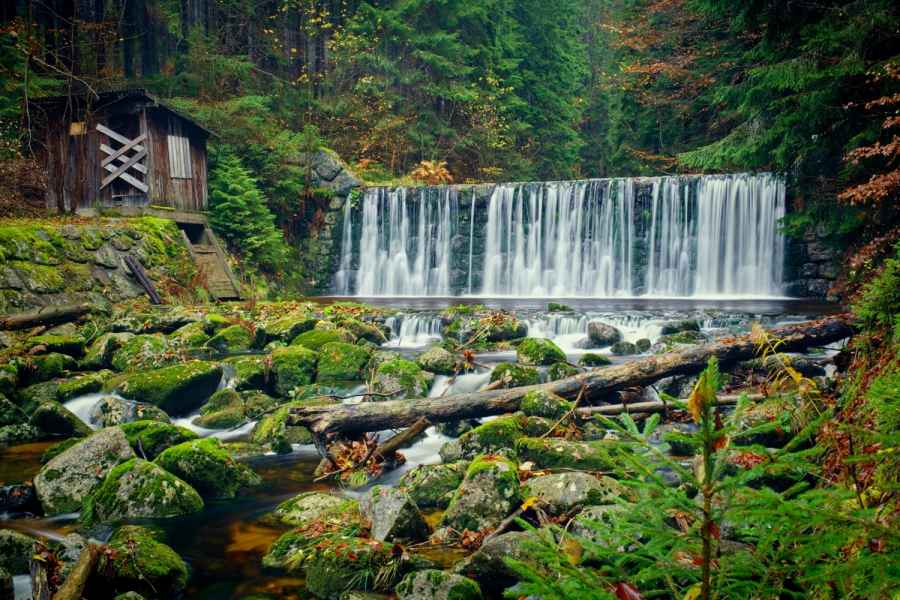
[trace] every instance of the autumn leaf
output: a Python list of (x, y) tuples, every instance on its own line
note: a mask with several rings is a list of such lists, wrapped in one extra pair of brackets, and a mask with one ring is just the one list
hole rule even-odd
[(615, 587), (615, 595), (620, 600), (643, 600), (642, 596), (634, 587), (627, 583), (623, 582), (618, 582)]

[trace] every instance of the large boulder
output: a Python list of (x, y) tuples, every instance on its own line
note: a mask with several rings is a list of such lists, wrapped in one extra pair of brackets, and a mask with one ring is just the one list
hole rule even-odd
[(20, 407), (9, 400), (2, 394), (0, 394), (0, 427), (11, 425), (17, 425), (26, 422), (28, 418), (24, 411)]
[(293, 346), (274, 350), (271, 355), (271, 371), (274, 381), (274, 391), (277, 396), (288, 397), (296, 387), (310, 384), (314, 381), (316, 376), (317, 354), (311, 350), (302, 346)]
[(226, 375), (231, 378), (231, 384), (236, 391), (255, 390), (263, 390), (268, 388), (269, 380), (269, 365), (266, 357), (260, 356), (241, 356), (228, 358), (224, 361), (223, 366), (226, 370)]
[(101, 398), (91, 409), (89, 416), (90, 422), (94, 425), (100, 427), (108, 427), (143, 420), (157, 421), (165, 423), (169, 422), (169, 416), (162, 410), (154, 405), (141, 403), (111, 395)]
[(76, 367), (76, 362), (74, 358), (65, 354), (57, 353), (50, 353), (48, 354), (30, 357), (29, 362), (29, 367), (26, 371), (27, 379), (28, 383), (39, 383), (48, 381), (65, 376), (68, 372)]
[(316, 329), (310, 330), (300, 334), (291, 341), (291, 345), (301, 346), (317, 352), (326, 344), (332, 342), (339, 342), (352, 343), (355, 339), (352, 333), (343, 329), (336, 328), (331, 330)]
[(50, 401), (43, 403), (37, 407), (30, 417), (30, 423), (46, 436), (55, 437), (82, 437), (91, 434), (92, 429), (78, 417), (59, 402)]
[(420, 465), (405, 474), (401, 479), (399, 483), (400, 488), (406, 491), (419, 508), (447, 508), (456, 490), (462, 482), (468, 463), (464, 462), (455, 462), (450, 464)]
[(380, 364), (376, 371), (373, 385), (376, 392), (390, 394), (395, 398), (408, 397), (412, 398), (423, 397), (427, 395), (433, 376), (419, 367), (415, 362), (401, 358), (397, 358)]
[(462, 363), (459, 359), (441, 346), (432, 346), (419, 355), (416, 360), (417, 364), (424, 370), (432, 373), (444, 375), (453, 375), (461, 369)]
[(304, 313), (299, 314), (294, 314), (285, 316), (264, 325), (267, 341), (271, 341), (276, 340), (288, 343), (295, 339), (299, 334), (312, 330), (316, 323), (316, 319)]
[(109, 522), (130, 519), (175, 517), (199, 512), (204, 506), (201, 496), (187, 483), (153, 463), (141, 459), (133, 458), (111, 470), (105, 480), (86, 498), (81, 515), (81, 521), (88, 525), (101, 522)]
[(331, 403), (331, 399), (311, 402), (291, 402), (281, 406), (272, 412), (262, 417), (255, 426), (251, 434), (250, 441), (259, 444), (268, 444), (276, 453), (285, 454), (292, 451), (291, 444), (311, 444), (313, 440), (311, 432), (307, 428), (297, 425), (291, 425), (286, 421), (291, 408), (307, 406), (318, 404)]
[(161, 453), (168, 448), (185, 442), (197, 439), (197, 434), (186, 428), (159, 421), (147, 420), (140, 420), (124, 424), (120, 428), (124, 433), (130, 446), (138, 453), (149, 460), (153, 460)]
[(586, 442), (565, 440), (558, 438), (546, 438), (524, 437), (518, 439), (515, 444), (515, 449), (520, 462), (531, 461), (539, 468), (561, 468), (594, 471), (606, 471), (615, 468), (615, 457), (617, 452), (621, 451), (620, 447), (616, 441), (608, 440), (602, 440)]
[(558, 362), (565, 362), (567, 359), (565, 354), (555, 343), (548, 339), (540, 338), (526, 338), (520, 342), (516, 348), (517, 360), (520, 364), (529, 365), (551, 365)]
[(82, 375), (59, 382), (57, 397), (60, 402), (64, 402), (83, 395), (99, 392), (105, 383), (113, 374), (111, 371), (105, 370)]
[(535, 385), (540, 383), (540, 373), (533, 367), (510, 363), (501, 363), (491, 372), (490, 383), (500, 383), (502, 387), (506, 388), (519, 387), (530, 385)]
[(202, 361), (194, 361), (144, 372), (138, 372), (122, 376), (111, 381), (109, 387), (125, 398), (154, 405), (165, 411), (168, 415), (183, 415), (191, 412), (206, 402), (216, 390), (222, 377), (222, 367), (213, 363)]
[(466, 577), (448, 572), (432, 569), (426, 569), (408, 574), (396, 588), (396, 593), (399, 600), (481, 600), (482, 596), (480, 588), (476, 582)]
[(588, 337), (593, 347), (603, 348), (614, 344), (622, 340), (622, 335), (620, 331), (611, 325), (598, 321), (592, 321), (588, 323)]
[(318, 368), (318, 381), (326, 382), (357, 381), (365, 379), (365, 371), (371, 356), (371, 351), (366, 347), (340, 342), (330, 342), (323, 345), (320, 350)]
[(532, 564), (536, 567), (540, 564), (531, 548), (533, 544), (538, 543), (540, 539), (537, 533), (532, 531), (502, 533), (486, 541), (480, 549), (455, 566), (453, 571), (477, 581), (485, 593), (492, 597), (502, 597), (503, 590), (515, 584), (519, 578), (506, 561), (512, 559), (527, 564)]
[(357, 501), (340, 496), (336, 494), (321, 492), (305, 492), (279, 504), (266, 519), (295, 527), (305, 527), (313, 522), (329, 515), (333, 516), (344, 515), (351, 513), (357, 514), (359, 510)]
[(197, 321), (183, 326), (171, 334), (169, 338), (171, 343), (176, 346), (183, 348), (202, 348), (210, 338), (206, 330), (205, 323)]
[(462, 435), (459, 439), (461, 454), (463, 458), (470, 459), (480, 454), (501, 454), (508, 455), (512, 453), (515, 441), (526, 435), (522, 425), (522, 421), (518, 415), (504, 415), (487, 421)]
[(430, 528), (413, 500), (403, 491), (396, 488), (380, 486), (374, 486), (363, 499), (360, 505), (363, 514), (371, 524), (371, 538), (381, 541), (404, 542), (417, 542), (425, 540), (430, 532)]
[(242, 424), (245, 420), (244, 404), (240, 394), (234, 390), (227, 387), (216, 392), (200, 410), (201, 415), (193, 419), (193, 424), (200, 427), (211, 429), (223, 429), (236, 427)]
[(26, 346), (31, 354), (54, 352), (65, 354), (76, 358), (81, 357), (85, 351), (85, 342), (83, 338), (77, 335), (49, 334), (44, 334), (28, 338)]
[(58, 401), (59, 382), (54, 381), (48, 381), (31, 385), (17, 391), (16, 400), (19, 406), (23, 409), (25, 413), (30, 415), (41, 404), (45, 402)]
[(100, 369), (112, 367), (112, 358), (114, 353), (135, 336), (131, 333), (123, 332), (121, 333), (107, 333), (102, 335), (92, 342), (80, 364), (84, 369)]
[(475, 459), (468, 468), (463, 482), (457, 490), (441, 520), (441, 526), (448, 527), (460, 532), (465, 530), (476, 531), (497, 527), (522, 501), (516, 463), (499, 456), (480, 456)]
[(574, 404), (551, 392), (544, 390), (534, 390), (527, 393), (522, 399), (520, 407), (521, 411), (527, 416), (532, 417), (540, 417), (552, 419), (559, 419), (569, 412), (574, 408)]
[[(330, 600), (339, 600), (344, 593), (350, 590), (370, 591), (376, 589), (387, 591), (403, 573), (399, 570), (386, 570), (387, 565), (395, 560), (391, 545), (371, 539), (338, 536), (323, 538), (317, 545), (310, 549), (309, 555), (303, 562), (303, 571), (307, 590), (319, 598)], [(377, 578), (371, 575), (384, 572), (385, 576)]]
[(527, 497), (538, 497), (542, 505), (550, 514), (560, 515), (577, 506), (608, 504), (626, 492), (623, 488), (615, 479), (607, 477), (598, 478), (588, 473), (576, 471), (539, 476), (529, 479), (525, 485), (523, 494)]
[(234, 498), (240, 488), (261, 484), (261, 478), (250, 468), (234, 459), (216, 438), (206, 438), (187, 442), (168, 448), (157, 457), (154, 462), (192, 486), (206, 499)]
[(158, 540), (155, 532), (143, 527), (130, 525), (117, 528), (106, 544), (111, 551), (102, 553), (98, 567), (98, 572), (103, 573), (104, 586), (115, 595), (130, 592), (139, 593), (151, 598), (162, 598), (177, 597), (184, 590), (188, 577), (188, 568), (180, 556), (170, 547)]
[(248, 329), (240, 325), (231, 325), (220, 330), (206, 342), (206, 346), (218, 352), (225, 353), (231, 353), (249, 350), (254, 344), (254, 334)]
[(28, 574), (30, 560), (34, 553), (33, 546), (36, 539), (28, 535), (9, 529), (0, 529), (0, 569), (4, 569), (13, 575), (19, 575)]
[(166, 364), (171, 360), (167, 355), (168, 342), (165, 336), (161, 334), (144, 334), (132, 337), (126, 340), (118, 349), (114, 351), (110, 360), (110, 366), (118, 371), (124, 371), (140, 369), (151, 369), (160, 367)]
[(35, 489), (45, 513), (50, 515), (80, 510), (83, 501), (103, 480), (116, 465), (133, 457), (134, 453), (122, 431), (117, 428), (109, 428), (97, 432), (53, 458), (42, 468), (34, 479)]

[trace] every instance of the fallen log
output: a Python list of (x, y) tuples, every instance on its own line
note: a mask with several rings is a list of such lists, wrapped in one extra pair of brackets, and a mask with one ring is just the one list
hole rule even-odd
[(63, 584), (53, 596), (53, 600), (82, 600), (84, 589), (94, 569), (99, 557), (99, 548), (89, 543), (82, 551), (77, 562), (75, 564)]
[[(318, 437), (331, 432), (360, 433), (405, 427), (424, 417), (433, 423), (483, 417), (517, 411), (523, 396), (533, 390), (544, 390), (573, 400), (584, 386), (583, 403), (591, 404), (606, 401), (612, 393), (633, 386), (645, 386), (668, 376), (697, 374), (705, 368), (709, 359), (715, 356), (724, 368), (757, 357), (757, 346), (749, 334), (734, 338), (727, 338), (677, 351), (638, 359), (631, 362), (599, 368), (567, 378), (543, 384), (500, 390), (487, 390), (441, 397), (366, 403), (302, 407), (292, 408), (288, 417), (289, 424), (306, 426)], [(790, 325), (769, 331), (770, 340), (778, 343), (779, 352), (800, 352), (812, 347), (819, 347), (850, 337), (854, 331), (849, 315), (839, 315), (816, 321)]]
[[(679, 408), (670, 402), (656, 401), (644, 401), (624, 404), (613, 404), (597, 406), (584, 407), (576, 409), (576, 413), (581, 417), (586, 418), (596, 415), (612, 416), (624, 413), (648, 413), (663, 412), (670, 409)], [(736, 404), (742, 396), (740, 395), (726, 395), (717, 397), (717, 404), (724, 406)], [(746, 394), (750, 400), (760, 400), (766, 397), (762, 394)]]
[(12, 330), (25, 329), (41, 325), (58, 324), (73, 321), (95, 310), (96, 306), (89, 304), (77, 304), (75, 305), (47, 306), (31, 312), (0, 316), (0, 330)]

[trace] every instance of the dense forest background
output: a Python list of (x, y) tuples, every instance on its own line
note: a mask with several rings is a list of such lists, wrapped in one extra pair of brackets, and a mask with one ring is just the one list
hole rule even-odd
[(900, 6), (891, 0), (836, 1), (712, 0), (403, 0), (367, 2), (351, 0), (23, 0), (3, 4), (0, 58), (4, 90), (0, 102), (4, 154), (23, 157), (33, 150), (24, 101), (30, 96), (143, 85), (218, 133), (212, 168), (223, 154), (239, 157), (225, 162), (230, 175), (252, 178), (285, 232), (314, 191), (309, 189), (300, 156), (319, 145), (332, 148), (369, 182), (387, 182), (424, 172), (440, 181), (497, 181), (697, 172), (775, 170), (791, 178), (794, 210), (785, 225), (795, 235), (819, 225), (840, 241), (867, 228), (867, 239), (883, 233), (896, 223), (895, 197), (900, 187), (900, 116)]

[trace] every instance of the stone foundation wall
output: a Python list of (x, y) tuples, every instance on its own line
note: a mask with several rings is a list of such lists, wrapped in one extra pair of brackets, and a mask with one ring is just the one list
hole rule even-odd
[(785, 287), (786, 295), (796, 297), (826, 298), (838, 277), (840, 270), (838, 263), (839, 252), (828, 243), (824, 227), (820, 227), (807, 232), (802, 240), (789, 240), (786, 248)]

